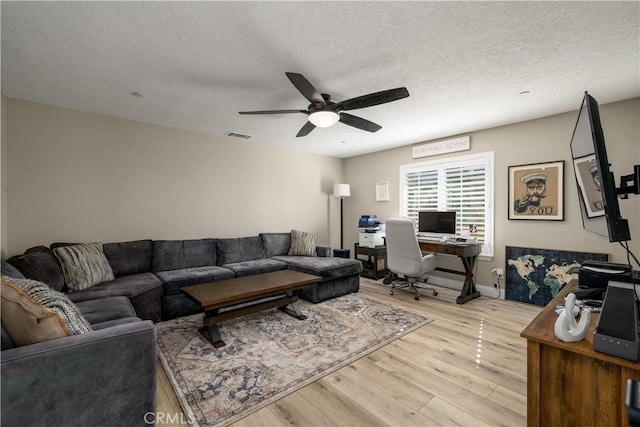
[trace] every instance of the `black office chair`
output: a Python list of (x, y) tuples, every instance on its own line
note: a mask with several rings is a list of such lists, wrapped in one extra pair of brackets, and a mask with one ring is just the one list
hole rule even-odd
[(632, 379), (628, 379), (626, 392), (625, 403), (627, 410), (628, 418), (630, 426), (635, 427), (640, 427), (640, 382)]

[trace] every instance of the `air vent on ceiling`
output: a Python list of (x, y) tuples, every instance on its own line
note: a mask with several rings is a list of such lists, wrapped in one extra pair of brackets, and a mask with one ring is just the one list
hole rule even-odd
[(237, 138), (246, 139), (250, 139), (252, 136), (239, 133), (233, 132), (230, 131), (225, 134), (225, 136), (233, 137)]

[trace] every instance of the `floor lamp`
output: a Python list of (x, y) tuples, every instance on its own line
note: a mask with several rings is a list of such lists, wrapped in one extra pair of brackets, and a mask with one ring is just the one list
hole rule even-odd
[(350, 197), (350, 184), (334, 184), (334, 197), (340, 198), (340, 240), (341, 256), (349, 258), (349, 251), (343, 249), (344, 244), (343, 243), (343, 199), (346, 197)]

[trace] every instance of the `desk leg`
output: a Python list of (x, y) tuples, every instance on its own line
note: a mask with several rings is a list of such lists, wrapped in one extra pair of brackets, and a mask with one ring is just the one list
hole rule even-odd
[(465, 279), (463, 287), (460, 296), (457, 296), (456, 303), (463, 304), (475, 298), (479, 298), (481, 294), (476, 290), (474, 277), (473, 274), (477, 260), (477, 255), (466, 257), (461, 256), (460, 258), (464, 266), (465, 272)]

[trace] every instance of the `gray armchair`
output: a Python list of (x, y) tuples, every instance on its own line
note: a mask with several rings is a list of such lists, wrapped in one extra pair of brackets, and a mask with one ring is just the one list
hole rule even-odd
[[(392, 294), (395, 287), (407, 287), (415, 293), (415, 299), (419, 300), (421, 295), (418, 289), (425, 289), (425, 287), (417, 285), (418, 280), (425, 283), (427, 279), (427, 274), (437, 267), (435, 254), (431, 254), (423, 255), (419, 245), (414, 221), (406, 218), (399, 218), (397, 219), (391, 219), (386, 222), (386, 244), (388, 268), (391, 272), (400, 277), (400, 279), (391, 281), (391, 287), (390, 294)], [(435, 297), (437, 291), (433, 288), (429, 288)]]

